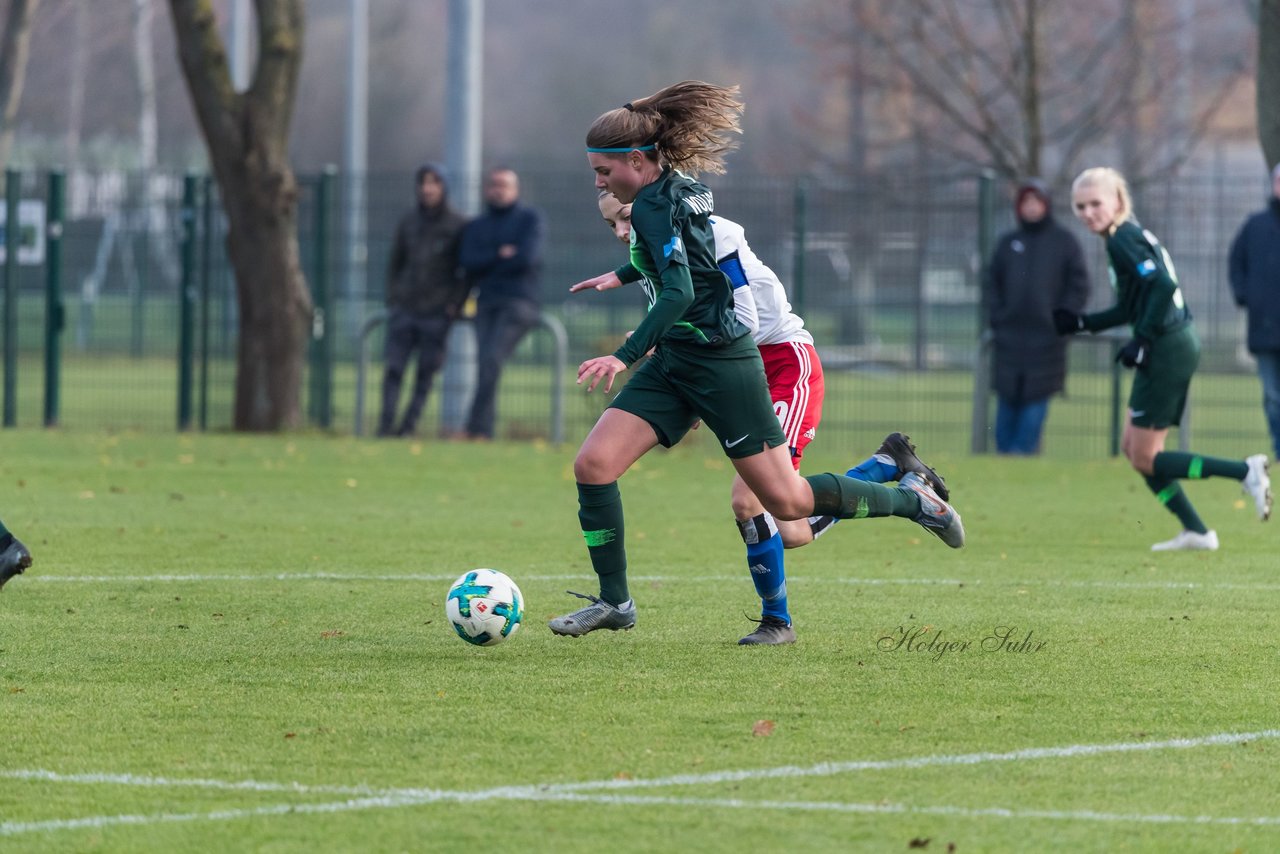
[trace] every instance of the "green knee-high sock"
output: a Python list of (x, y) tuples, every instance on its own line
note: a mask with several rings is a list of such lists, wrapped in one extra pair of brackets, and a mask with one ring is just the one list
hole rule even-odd
[(812, 515), (819, 516), (829, 515), (844, 519), (887, 516), (891, 515), (914, 519), (920, 512), (919, 498), (912, 490), (900, 487), (889, 487), (830, 473), (806, 477), (814, 493), (814, 510)]
[(624, 540), (623, 508), (617, 481), (602, 485), (578, 483), (580, 523), (594, 569), (600, 580), (600, 598), (613, 605), (620, 605), (628, 601), (629, 597), (626, 575), (626, 560)]
[(1184, 529), (1204, 535), (1208, 530), (1184, 492), (1175, 480), (1153, 476), (1143, 478), (1149, 488), (1160, 502), (1179, 519)]
[(1167, 479), (1198, 479), (1210, 477), (1224, 477), (1242, 481), (1247, 476), (1248, 466), (1244, 461), (1204, 456), (1192, 453), (1174, 452), (1158, 452), (1153, 459), (1152, 477)]

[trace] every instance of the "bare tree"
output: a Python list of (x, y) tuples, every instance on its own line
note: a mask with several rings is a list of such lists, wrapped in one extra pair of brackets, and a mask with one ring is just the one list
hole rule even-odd
[(4, 31), (0, 38), (0, 167), (7, 165), (14, 137), (14, 121), (23, 90), (29, 51), (31, 19), (40, 0), (10, 0)]
[[(1126, 125), (1143, 145), (1134, 145), (1129, 157), (1142, 168), (1138, 178), (1170, 171), (1183, 162), (1243, 74), (1240, 68), (1231, 68), (1191, 113), (1163, 100), (1166, 89), (1186, 82), (1177, 65), (1185, 59), (1166, 47), (1176, 27), (1185, 24), (1167, 4), (1146, 0), (1079, 0), (1070, 4), (1043, 0), (919, 0), (901, 4), (886, 0), (842, 0), (819, 25), (826, 41), (847, 42), (857, 38), (868, 46), (856, 72), (878, 93), (883, 123), (900, 126), (899, 144), (923, 130), (931, 150), (958, 162), (991, 167), (1009, 179), (1036, 174), (1060, 180), (1071, 174), (1085, 149), (1101, 144), (1124, 147)], [(892, 115), (908, 92), (915, 107), (907, 118)]]
[(299, 426), (304, 356), (314, 307), (301, 269), (296, 233), (298, 187), (288, 159), (287, 145), (301, 59), (303, 28), (303, 0), (255, 0), (259, 50), (254, 76), (245, 92), (235, 91), (211, 0), (169, 0), (181, 64), (209, 152), (228, 224), (227, 249), (236, 278), (240, 320), (233, 428), (244, 431), (277, 430)]
[(1258, 37), (1257, 110), (1259, 137), (1268, 168), (1280, 163), (1280, 0), (1261, 0), (1258, 12), (1259, 33)]

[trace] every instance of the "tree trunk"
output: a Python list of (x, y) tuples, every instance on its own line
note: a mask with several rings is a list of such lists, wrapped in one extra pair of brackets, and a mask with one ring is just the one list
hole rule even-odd
[(1280, 164), (1280, 0), (1262, 0), (1259, 10), (1258, 71), (1257, 80), (1257, 114), (1260, 141), (1268, 169)]
[(40, 0), (11, 0), (0, 45), (0, 168), (7, 166), (14, 135), (14, 121), (23, 90), (29, 50), (31, 19)]
[(289, 170), (249, 168), (232, 182), (237, 189), (225, 195), (223, 203), (229, 225), (227, 249), (236, 277), (240, 320), (234, 422), (236, 430), (272, 430), (297, 428), (301, 422), (301, 393), (312, 306), (300, 264), (296, 233), (296, 186)]
[(240, 325), (233, 429), (244, 431), (266, 431), (296, 428), (301, 424), (301, 386), (312, 311), (311, 299), (301, 269), (297, 239), (297, 185), (288, 161), (287, 144), (301, 54), (303, 21), (301, 0), (256, 0), (260, 53), (252, 81), (243, 93), (236, 92), (210, 0), (169, 0), (181, 62), (206, 141), (228, 222), (227, 250), (236, 277)]

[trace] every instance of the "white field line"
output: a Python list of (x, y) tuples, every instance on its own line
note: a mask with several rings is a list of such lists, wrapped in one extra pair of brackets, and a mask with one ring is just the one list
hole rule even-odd
[[(1280, 591), (1280, 583), (1078, 580), (1047, 579), (971, 580), (943, 578), (818, 578), (798, 576), (788, 578), (788, 583), (817, 582), (827, 584), (882, 586), (902, 585), (988, 587), (1033, 587), (1040, 586), (1070, 588)], [(54, 575), (28, 574), (22, 582), (108, 584), (112, 583), (291, 582), (319, 581), (356, 582), (434, 582), (447, 583), (456, 580), (458, 574), (377, 574), (313, 572), (254, 574), (165, 574), (108, 576), (86, 575)], [(745, 575), (700, 576), (694, 575), (655, 575), (629, 574), (629, 581), (663, 583), (686, 582), (739, 582)], [(519, 576), (521, 582), (546, 582), (589, 583), (594, 578), (585, 574), (571, 575), (531, 574)]]
[(1, 778), (87, 784), (107, 784), (162, 788), (190, 787), (240, 791), (352, 795), (347, 800), (315, 804), (289, 804), (199, 813), (100, 816), (32, 822), (0, 822), (0, 837), (42, 831), (195, 820), (225, 820), (292, 813), (328, 813), (364, 809), (414, 806), (437, 802), (469, 803), (496, 800), (574, 801), (622, 805), (664, 805), (861, 812), (902, 812), (959, 816), (1171, 823), (1280, 825), (1280, 817), (1231, 817), (1125, 814), (1082, 811), (975, 809), (960, 807), (772, 801), (643, 796), (622, 794), (589, 795), (582, 792), (716, 784), (749, 780), (827, 776), (857, 772), (1082, 757), (1133, 752), (1218, 746), (1280, 737), (1280, 729), (1242, 733), (1223, 733), (1193, 738), (1025, 749), (1000, 753), (987, 752), (819, 764), (680, 775), (647, 779), (611, 779), (574, 783), (504, 787), (470, 792), (412, 788), (374, 790), (363, 786), (314, 786), (253, 781), (187, 780), (124, 774), (65, 774), (44, 770), (0, 770)]
[[(919, 806), (903, 804), (719, 799), (627, 795), (584, 795), (571, 793), (511, 792), (505, 799), (547, 802), (570, 802), (622, 806), (671, 806), (699, 808), (838, 812), (842, 813), (940, 815), (962, 818), (1044, 819), (1051, 820), (1133, 823), (1251, 826), (1280, 826), (1280, 816), (1231, 816), (1113, 813), (1084, 810), (1075, 811), (1010, 809), (1001, 807), (975, 808), (952, 806)], [(167, 813), (103, 816), (30, 822), (0, 823), (0, 837), (27, 833), (194, 821), (227, 821), (267, 816), (333, 813), (370, 809), (420, 806), (434, 801), (474, 800), (478, 799), (445, 797), (423, 798), (376, 797), (317, 804), (280, 804), (253, 808), (223, 810), (204, 813)]]

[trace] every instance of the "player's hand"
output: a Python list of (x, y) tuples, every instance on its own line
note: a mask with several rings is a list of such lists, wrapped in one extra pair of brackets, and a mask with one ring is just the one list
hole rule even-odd
[(1084, 330), (1084, 321), (1083, 316), (1064, 309), (1053, 309), (1053, 318), (1055, 329), (1059, 335), (1075, 334)]
[(603, 291), (619, 287), (623, 284), (616, 274), (617, 273), (611, 272), (577, 283), (571, 286), (569, 292), (574, 293), (584, 290), (590, 289), (598, 291)]
[(581, 363), (578, 372), (577, 384), (581, 385), (585, 380), (589, 380), (587, 392), (593, 391), (601, 380), (605, 380), (604, 392), (611, 391), (615, 375), (627, 369), (625, 365), (614, 355), (608, 355), (594, 358)]
[(1144, 338), (1135, 336), (1122, 347), (1117, 354), (1116, 361), (1129, 368), (1146, 369), (1150, 361), (1151, 342)]

